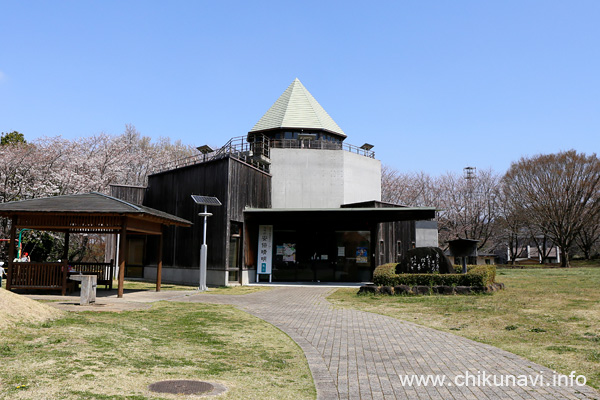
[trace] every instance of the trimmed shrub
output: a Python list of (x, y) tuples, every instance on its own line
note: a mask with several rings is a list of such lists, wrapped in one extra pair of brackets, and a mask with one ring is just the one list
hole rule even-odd
[(404, 285), (412, 287), (417, 286), (457, 286), (484, 287), (495, 283), (495, 266), (491, 265), (477, 265), (469, 267), (467, 274), (441, 274), (437, 273), (417, 274), (394, 274), (389, 272), (395, 264), (386, 264), (376, 268), (373, 279), (375, 285), (386, 286), (397, 286)]
[(384, 264), (376, 267), (373, 274), (373, 280), (376, 285), (383, 286), (394, 286), (394, 279), (396, 275), (395, 271), (397, 264), (395, 263), (387, 263), (389, 264)]

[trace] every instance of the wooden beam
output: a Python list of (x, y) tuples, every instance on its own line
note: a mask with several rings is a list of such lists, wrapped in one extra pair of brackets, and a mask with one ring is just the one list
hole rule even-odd
[(69, 246), (70, 236), (69, 232), (65, 232), (65, 239), (63, 251), (63, 255), (62, 264), (63, 264), (62, 269), (63, 278), (62, 279), (62, 295), (65, 296), (66, 294), (67, 283), (68, 267), (69, 264), (68, 259)]
[(80, 226), (58, 225), (46, 225), (24, 224), (20, 224), (19, 227), (26, 228), (43, 231), (55, 231), (53, 232), (65, 231), (85, 233), (113, 233), (111, 232), (119, 233), (121, 226), (99, 227), (86, 227)]
[(119, 264), (118, 287), (118, 298), (123, 298), (123, 291), (124, 277), (125, 267), (127, 256), (127, 218), (123, 218), (122, 227), (120, 235), (119, 252)]
[(162, 224), (152, 221), (135, 218), (128, 218), (128, 231), (133, 232), (133, 231), (142, 233), (151, 234), (162, 234)]
[(14, 215), (12, 218), (10, 233), (9, 249), (8, 258), (8, 267), (7, 278), (6, 289), (10, 291), (11, 289), (11, 283), (13, 271), (14, 265), (13, 267), (13, 262), (15, 254), (16, 229), (17, 218)]
[(163, 245), (163, 234), (161, 233), (159, 237), (158, 253), (157, 262), (157, 269), (156, 286), (156, 290), (158, 293), (161, 289), (162, 271), (162, 267)]
[(68, 255), (70, 240), (70, 234), (67, 230), (65, 233), (63, 253), (63, 260), (67, 260), (68, 262)]

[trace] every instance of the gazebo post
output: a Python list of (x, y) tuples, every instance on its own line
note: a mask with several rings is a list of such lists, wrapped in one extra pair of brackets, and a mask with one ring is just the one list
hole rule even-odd
[(66, 290), (68, 277), (68, 268), (69, 262), (68, 257), (70, 237), (70, 232), (66, 230), (65, 234), (65, 238), (63, 252), (62, 265), (62, 293), (63, 297), (66, 294)]
[(162, 232), (159, 236), (158, 256), (157, 257), (157, 269), (156, 286), (156, 290), (158, 293), (161, 289), (161, 284), (162, 276), (161, 278), (162, 270), (162, 266), (163, 244), (163, 236)]
[(65, 233), (65, 239), (63, 251), (63, 261), (66, 261), (68, 264), (68, 255), (70, 240), (70, 233), (71, 232), (67, 231)]
[(119, 264), (118, 287), (118, 298), (123, 298), (123, 288), (124, 278), (125, 264), (127, 257), (127, 222), (124, 218), (120, 234), (119, 251)]
[(10, 234), (9, 248), (8, 257), (8, 270), (7, 275), (6, 290), (10, 291), (11, 287), (12, 275), (14, 266), (13, 259), (14, 261), (15, 251), (16, 229), (17, 217), (13, 216), (12, 218)]

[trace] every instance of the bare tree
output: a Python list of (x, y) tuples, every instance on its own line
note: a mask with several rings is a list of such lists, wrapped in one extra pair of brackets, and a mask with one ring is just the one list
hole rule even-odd
[[(592, 258), (594, 247), (598, 245), (600, 241), (600, 212), (596, 218), (584, 221), (584, 225), (579, 233), (576, 238), (576, 242), (577, 246), (581, 251), (585, 259), (588, 260)], [(599, 200), (595, 200), (596, 202)]]
[(496, 239), (507, 246), (507, 256), (513, 266), (516, 262), (516, 260), (520, 253), (523, 246), (523, 241), (526, 236), (525, 229), (524, 218), (519, 211), (511, 207), (508, 199), (508, 195), (501, 185), (497, 192), (498, 194), (497, 201), (499, 212), (496, 222)]
[(401, 173), (386, 165), (382, 170), (382, 200), (403, 205), (435, 207), (438, 209), (437, 216), (440, 243), (458, 237), (480, 240), (479, 248), (490, 247), (494, 231), (493, 225), (499, 212), (496, 193), (500, 178), (497, 174), (490, 170), (481, 171), (475, 178), (468, 182), (460, 174), (448, 173), (435, 179), (424, 173)]
[(437, 185), (439, 189), (440, 200), (438, 207), (442, 209), (439, 214), (440, 232), (446, 241), (458, 237), (479, 240), (478, 248), (481, 249), (493, 247), (492, 239), (495, 232), (494, 225), (500, 212), (497, 200), (497, 192), (500, 179), (498, 175), (491, 170), (486, 170), (477, 172), (477, 175), (467, 180), (461, 175), (453, 173), (448, 173), (438, 178)]
[(597, 198), (600, 187), (600, 159), (594, 154), (587, 156), (571, 150), (557, 154), (541, 155), (530, 158), (525, 158), (513, 163), (503, 179), (511, 203), (515, 210), (520, 210), (530, 223), (549, 236), (561, 250), (561, 266), (568, 267), (570, 250), (585, 226), (586, 221), (596, 220), (600, 211), (600, 203)]
[(436, 206), (436, 188), (435, 181), (428, 175), (424, 173), (402, 173), (388, 166), (382, 166), (382, 201), (389, 202), (394, 204), (427, 207)]

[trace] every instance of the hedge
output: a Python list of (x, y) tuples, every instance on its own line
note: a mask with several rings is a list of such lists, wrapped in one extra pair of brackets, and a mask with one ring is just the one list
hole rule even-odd
[(373, 280), (376, 285), (383, 286), (394, 286), (395, 278), (399, 275), (395, 273), (397, 264), (395, 263), (389, 263), (378, 266), (374, 271), (373, 276)]
[[(396, 263), (382, 264), (375, 269), (373, 279), (375, 285), (382, 286), (395, 286), (399, 285), (416, 286), (486, 286), (495, 282), (496, 269), (494, 265), (469, 265), (467, 268), (467, 274), (458, 273), (454, 274), (441, 274), (437, 273), (419, 274), (395, 274)], [(461, 271), (463, 267), (457, 266), (454, 270)]]

